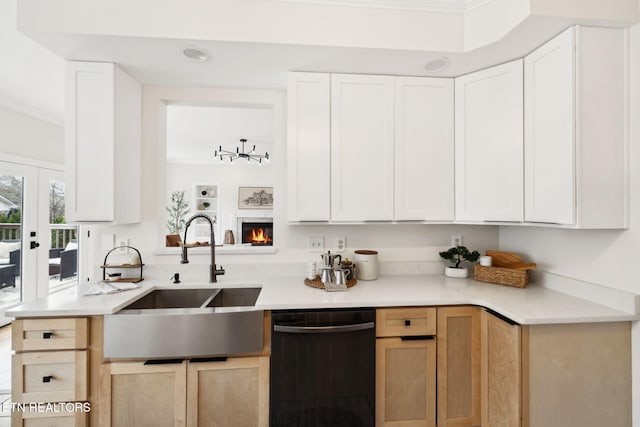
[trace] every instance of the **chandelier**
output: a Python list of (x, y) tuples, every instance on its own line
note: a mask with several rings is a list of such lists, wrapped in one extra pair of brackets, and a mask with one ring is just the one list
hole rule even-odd
[(218, 157), (222, 161), (226, 158), (232, 162), (237, 159), (247, 159), (247, 163), (253, 160), (261, 164), (263, 159), (268, 162), (269, 156), (268, 152), (265, 152), (265, 154), (259, 154), (255, 153), (255, 144), (250, 152), (245, 152), (245, 145), (247, 141), (246, 139), (240, 139), (242, 146), (242, 150), (238, 146), (235, 151), (236, 152), (225, 150), (224, 151), (220, 145), (219, 149), (214, 152), (214, 157)]

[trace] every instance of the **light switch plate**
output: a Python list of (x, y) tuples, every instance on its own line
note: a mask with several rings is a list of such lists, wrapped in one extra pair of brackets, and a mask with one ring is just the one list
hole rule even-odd
[(308, 239), (308, 243), (307, 247), (309, 252), (322, 252), (324, 249), (324, 237), (322, 236), (309, 236)]

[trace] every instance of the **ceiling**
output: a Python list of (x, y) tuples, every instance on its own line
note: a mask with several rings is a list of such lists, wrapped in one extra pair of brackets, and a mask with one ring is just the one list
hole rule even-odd
[[(202, 86), (253, 89), (286, 89), (287, 71), (299, 71), (453, 77), (522, 57), (572, 24), (589, 21), (564, 17), (530, 16), (509, 29), (504, 37), (495, 37), (497, 41), (469, 51), (382, 49), (374, 47), (340, 47), (327, 43), (306, 44), (270, 43), (259, 41), (225, 41), (209, 37), (197, 37), (197, 28), (190, 32), (160, 24), (165, 21), (150, 13), (143, 0), (133, 1), (138, 13), (148, 18), (148, 22), (139, 21), (134, 17), (127, 17), (122, 25), (107, 16), (103, 19), (60, 11), (58, 4), (75, 4), (77, 8), (90, 6), (66, 0), (21, 0), (21, 6), (31, 13), (32, 27), (26, 31), (38, 44), (15, 30), (16, 0), (2, 0), (0, 4), (0, 55), (6, 59), (0, 69), (0, 103), (16, 105), (15, 109), (32, 111), (34, 115), (62, 124), (64, 101), (64, 59), (73, 60), (116, 62), (137, 80), (146, 85)], [(425, 13), (432, 11), (444, 11), (458, 16), (497, 0), (242, 0), (259, 2), (261, 7), (291, 4), (293, 8), (331, 6), (330, 16), (340, 16), (340, 11), (348, 9), (357, 16), (375, 8), (391, 9), (378, 17), (402, 15), (403, 19), (414, 19), (419, 28)], [(192, 62), (181, 55), (184, 47), (196, 47), (206, 50), (210, 57), (204, 62)], [(425, 66), (429, 61), (448, 57), (449, 67), (440, 71), (426, 71)], [(96, 3), (115, 16), (120, 16), (115, 4), (124, 0), (114, 0), (108, 3)], [(360, 28), (370, 28), (376, 23), (365, 19)], [(277, 32), (279, 23), (272, 23), (267, 30)], [(46, 27), (51, 22), (54, 30), (39, 31), (39, 27)], [(59, 14), (58, 21), (49, 16), (57, 10)], [(190, 10), (183, 10), (184, 16), (195, 16)], [(348, 31), (350, 24), (342, 22), (342, 29)], [(296, 11), (308, 17), (308, 9)], [(162, 34), (178, 34), (182, 37), (167, 37)], [(73, 26), (73, 31), (65, 32), (66, 25)], [(206, 21), (201, 19), (199, 24), (209, 28)], [(139, 35), (118, 35), (128, 31)], [(233, 22), (233, 28), (246, 24)], [(168, 1), (174, 8), (179, 3)], [(50, 6), (49, 11), (39, 11)]]
[[(70, 60), (104, 61), (117, 63), (142, 84), (159, 85), (204, 86), (256, 89), (286, 89), (287, 71), (314, 71), (323, 72), (453, 77), (523, 56), (570, 25), (567, 19), (540, 19), (532, 18), (512, 31), (509, 38), (488, 46), (465, 53), (455, 52), (437, 52), (264, 43), (93, 35), (75, 35), (47, 34), (46, 45), (63, 58)], [(186, 47), (195, 47), (205, 50), (209, 55), (209, 59), (203, 62), (194, 62), (183, 57), (182, 50)], [(445, 70), (428, 72), (425, 68), (426, 62), (444, 57), (449, 58), (450, 64)]]

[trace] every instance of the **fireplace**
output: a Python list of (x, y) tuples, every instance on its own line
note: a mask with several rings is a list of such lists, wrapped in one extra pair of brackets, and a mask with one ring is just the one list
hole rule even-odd
[(253, 246), (273, 246), (273, 222), (272, 218), (244, 218), (241, 220), (239, 219), (240, 226), (239, 226), (242, 244), (250, 244)]

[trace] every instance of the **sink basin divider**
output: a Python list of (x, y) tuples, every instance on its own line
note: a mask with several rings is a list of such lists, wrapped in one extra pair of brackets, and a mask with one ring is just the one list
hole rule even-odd
[(200, 307), (201, 308), (207, 307), (207, 306), (221, 291), (221, 289), (214, 289), (212, 293), (204, 302)]

